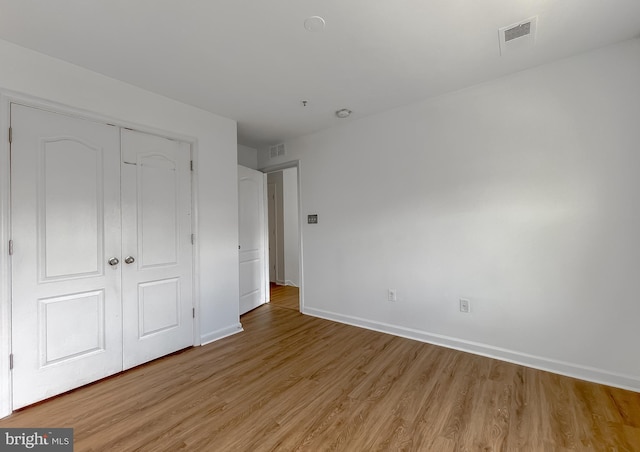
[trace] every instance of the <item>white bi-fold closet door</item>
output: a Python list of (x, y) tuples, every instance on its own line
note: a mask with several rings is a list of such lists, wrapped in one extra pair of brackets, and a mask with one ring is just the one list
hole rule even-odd
[(189, 346), (193, 344), (193, 327), (190, 144), (117, 127), (12, 103), (11, 185), (12, 299), (13, 408), (16, 409)]

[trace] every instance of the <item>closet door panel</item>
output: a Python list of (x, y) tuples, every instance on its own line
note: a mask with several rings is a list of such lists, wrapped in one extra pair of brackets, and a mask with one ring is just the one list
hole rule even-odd
[(191, 214), (191, 187), (190, 148), (188, 144), (131, 130), (122, 130), (123, 245), (121, 250), (126, 262), (123, 267), (124, 369), (129, 368), (187, 347), (193, 344), (193, 328)]
[(11, 108), (12, 143), (11, 148), (12, 165), (11, 169), (12, 237), (14, 248), (12, 259), (12, 350), (14, 357), (13, 382), (13, 405), (16, 409), (115, 373), (122, 369), (121, 284), (121, 265), (109, 265), (110, 258), (119, 258), (121, 237), (119, 132), (116, 127), (12, 103)]

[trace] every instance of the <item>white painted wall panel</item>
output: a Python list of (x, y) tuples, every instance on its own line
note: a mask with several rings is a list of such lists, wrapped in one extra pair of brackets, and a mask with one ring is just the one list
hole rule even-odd
[(258, 169), (258, 153), (257, 149), (242, 145), (238, 143), (237, 150), (237, 164), (253, 169)]
[[(640, 151), (640, 40), (636, 39), (437, 98), (365, 118), (348, 120), (342, 126), (286, 142), (289, 159), (300, 159), (302, 167), (302, 215), (318, 213), (319, 223), (303, 226), (306, 312), (613, 384), (640, 389), (640, 361), (636, 359), (640, 333), (636, 323), (640, 316), (640, 238)], [(471, 314), (460, 314), (458, 300), (462, 297), (471, 300)], [(260, 150), (260, 166), (280, 164)], [(398, 302), (387, 302), (387, 288), (397, 289)]]
[(284, 244), (285, 284), (298, 287), (300, 285), (299, 272), (299, 227), (298, 204), (298, 191), (297, 168), (289, 168), (282, 171), (283, 177), (283, 212)]
[[(270, 249), (275, 247), (275, 274), (275, 279), (271, 279), (272, 282), (283, 285), (285, 284), (285, 250), (284, 207), (283, 203), (284, 199), (283, 192), (283, 171), (277, 171), (267, 174), (267, 184), (275, 186), (275, 201), (272, 203), (275, 207), (274, 211), (275, 217), (275, 240), (271, 240), (269, 244)], [(270, 262), (270, 267), (274, 266), (274, 262)], [(268, 237), (273, 237), (271, 232)]]

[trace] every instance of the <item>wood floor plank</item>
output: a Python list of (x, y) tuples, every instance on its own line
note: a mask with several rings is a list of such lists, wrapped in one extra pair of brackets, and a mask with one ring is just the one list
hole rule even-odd
[(241, 317), (244, 332), (205, 346), (188, 349), (14, 413), (0, 422), (0, 427), (74, 427), (76, 451), (255, 451), (332, 450), (353, 451), (386, 450), (427, 451), (525, 451), (640, 450), (640, 394), (565, 377), (520, 366), (303, 315), (296, 310), (269, 303)]
[(274, 283), (270, 283), (271, 303), (276, 306), (298, 311), (300, 310), (299, 299), (299, 288), (292, 286), (278, 285)]

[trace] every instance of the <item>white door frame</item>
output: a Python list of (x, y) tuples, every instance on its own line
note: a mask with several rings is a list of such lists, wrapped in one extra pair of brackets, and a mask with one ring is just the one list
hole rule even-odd
[[(298, 239), (299, 257), (299, 300), (300, 312), (305, 314), (304, 293), (304, 275), (303, 254), (304, 214), (302, 210), (302, 189), (301, 179), (302, 167), (300, 160), (294, 160), (284, 163), (267, 167), (266, 167), (259, 170), (266, 174), (291, 168), (297, 168), (297, 181), (298, 203), (298, 224), (299, 234)], [(268, 227), (267, 225), (265, 233), (268, 238)], [(266, 266), (268, 272), (268, 262)]]
[(35, 108), (43, 109), (79, 118), (113, 125), (188, 143), (191, 148), (191, 157), (194, 167), (191, 175), (192, 229), (196, 239), (193, 251), (193, 302), (195, 310), (193, 345), (200, 345), (200, 326), (199, 317), (200, 309), (199, 286), (198, 207), (198, 142), (196, 138), (131, 122), (22, 93), (0, 88), (0, 418), (11, 414), (12, 400), (10, 361), (11, 345), (11, 271), (9, 253), (10, 227), (11, 223), (10, 196), (10, 148), (9, 144), (10, 104), (16, 103)]
[(271, 301), (270, 292), (270, 250), (268, 216), (268, 187), (267, 174), (261, 170), (257, 170), (263, 172), (263, 226), (264, 224), (263, 233), (264, 254), (263, 271), (264, 288), (265, 298), (265, 303), (269, 303)]

